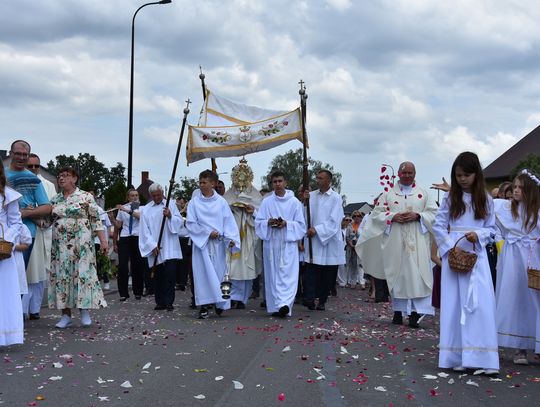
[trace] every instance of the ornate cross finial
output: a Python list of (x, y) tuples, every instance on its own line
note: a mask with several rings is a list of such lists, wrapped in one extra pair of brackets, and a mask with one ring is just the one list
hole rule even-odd
[(189, 105), (192, 103), (190, 99), (188, 98), (186, 101), (186, 106), (183, 112), (187, 115), (190, 111), (189, 109)]
[(299, 94), (302, 96), (305, 94), (305, 82), (301, 79), (298, 83), (300, 86)]
[(304, 89), (304, 81), (302, 79), (297, 83), (299, 84), (301, 89)]

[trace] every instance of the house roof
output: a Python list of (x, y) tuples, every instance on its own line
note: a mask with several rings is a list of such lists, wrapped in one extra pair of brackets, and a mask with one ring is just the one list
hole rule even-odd
[(540, 154), (540, 126), (538, 126), (509, 149), (484, 169), (484, 176), (487, 180), (492, 179), (505, 178), (509, 178), (512, 171), (520, 161), (525, 159), (527, 155), (532, 153), (536, 154)]
[(367, 213), (366, 210), (369, 212), (373, 207), (369, 204), (366, 202), (361, 202), (357, 203), (353, 203), (347, 204), (344, 208), (344, 213), (349, 214), (350, 214), (356, 210), (360, 210), (365, 213)]

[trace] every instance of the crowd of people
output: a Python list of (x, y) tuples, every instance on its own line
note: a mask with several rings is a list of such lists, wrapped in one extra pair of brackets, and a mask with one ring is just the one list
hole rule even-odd
[[(61, 168), (57, 176), (59, 191), (39, 174), (40, 162), (26, 141), (18, 140), (11, 144), (9, 167), (0, 168), (1, 227), (0, 262), (0, 346), (24, 342), (24, 319), (39, 319), (44, 290), (48, 286), (48, 307), (62, 311), (55, 328), (64, 329), (74, 324), (72, 312), (78, 308), (81, 326), (92, 325), (90, 311), (107, 305), (102, 291), (110, 286), (105, 274), (101, 284), (98, 254), (109, 255), (109, 239), (118, 257), (117, 290), (121, 302), (130, 299), (129, 280), (135, 301), (153, 294), (156, 311), (174, 311), (175, 291), (191, 288), (191, 307), (198, 310), (198, 318), (206, 319), (212, 311), (218, 316), (230, 308), (243, 309), (264, 285), (262, 306), (274, 317), (290, 318), (295, 303), (313, 311), (325, 311), (330, 295), (335, 295), (336, 285), (369, 290), (373, 302), (392, 302), (393, 314), (391, 323), (401, 325), (406, 317), (410, 328), (419, 328), (424, 315), (435, 315), (435, 308), (440, 308), (439, 367), (462, 371), (469, 368), (482, 369), (487, 375), (499, 373), (499, 346), (515, 349), (514, 363), (528, 364), (528, 350), (540, 354), (540, 179), (527, 169), (520, 172), (513, 181), (488, 195), (478, 157), (472, 152), (461, 153), (453, 163), (450, 182), (431, 186), (447, 192), (439, 203), (434, 200), (426, 189), (416, 183), (416, 168), (411, 161), (398, 166), (397, 177), (384, 165), (380, 179), (384, 189), (369, 214), (357, 210), (345, 217), (341, 196), (332, 188), (333, 174), (324, 168), (316, 173), (317, 190), (301, 186), (296, 195), (287, 188), (287, 174), (279, 170), (270, 174), (270, 191), (258, 191), (252, 184), (254, 175), (244, 158), (233, 168), (229, 190), (210, 169), (199, 173), (199, 187), (187, 201), (186, 196), (167, 203), (162, 185), (155, 183), (149, 187), (150, 201), (141, 206), (137, 190), (129, 189), (126, 203), (106, 212), (96, 204), (94, 194), (78, 189), (79, 174), (72, 168)], [(465, 258), (468, 268), (464, 270), (455, 265)]]

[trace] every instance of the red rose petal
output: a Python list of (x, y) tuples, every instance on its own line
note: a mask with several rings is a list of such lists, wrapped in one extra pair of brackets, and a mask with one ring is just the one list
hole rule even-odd
[(384, 173), (385, 172), (387, 168), (383, 166), (382, 168), (381, 166), (381, 173)]
[(422, 199), (421, 198), (424, 196), (422, 194), (418, 194), (418, 198)]
[(391, 220), (387, 220), (386, 224), (387, 222), (387, 225), (391, 225), (392, 221), (391, 223)]

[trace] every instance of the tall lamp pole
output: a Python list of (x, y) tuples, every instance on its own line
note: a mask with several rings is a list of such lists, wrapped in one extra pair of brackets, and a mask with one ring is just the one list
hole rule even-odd
[(132, 180), (132, 175), (133, 167), (132, 163), (133, 149), (133, 99), (134, 77), (134, 51), (135, 29), (135, 19), (139, 11), (143, 8), (150, 5), (161, 4), (167, 4), (172, 2), (172, 0), (163, 0), (159, 1), (147, 3), (139, 7), (134, 14), (132, 20), (131, 52), (131, 65), (130, 88), (130, 101), (129, 124), (128, 149), (128, 165), (127, 184), (128, 188), (133, 187)]

